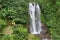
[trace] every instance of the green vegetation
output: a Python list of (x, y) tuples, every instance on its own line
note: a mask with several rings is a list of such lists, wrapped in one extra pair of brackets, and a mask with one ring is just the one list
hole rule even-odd
[[(32, 37), (27, 35), (30, 35), (28, 34), (27, 25), (29, 21), (29, 17), (28, 8), (28, 4), (30, 1), (30, 0), (0, 0), (0, 32), (1, 34), (2, 33), (1, 35), (0, 33), (0, 39), (1, 40), (27, 40), (27, 37)], [(60, 40), (60, 0), (36, 0), (37, 4), (38, 2), (41, 8), (41, 19), (44, 24), (46, 24), (46, 25), (49, 30), (48, 29), (49, 33), (50, 35), (51, 33), (52, 39), (53, 40)], [(3, 34), (3, 33), (3, 29), (9, 26), (13, 28), (12, 29), (13, 33), (11, 34)], [(33, 40), (35, 40), (35, 37), (36, 39), (37, 40), (38, 40), (40, 39), (33, 36), (32, 34), (33, 38), (32, 36)], [(31, 2), (34, 1), (32, 0), (31, 0)]]
[(59, 15), (60, 11), (60, 1), (58, 0), (39, 0), (41, 1), (38, 0), (38, 2), (41, 6), (42, 14), (42, 19), (43, 21), (49, 29), (49, 32), (52, 36), (52, 40), (60, 40), (60, 30), (59, 32), (60, 26), (60, 21), (59, 23), (60, 17), (60, 13)]

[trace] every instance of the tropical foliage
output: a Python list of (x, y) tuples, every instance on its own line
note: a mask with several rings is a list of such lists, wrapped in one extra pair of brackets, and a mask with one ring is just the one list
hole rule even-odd
[[(28, 8), (28, 4), (29, 2), (33, 2), (34, 0), (0, 0), (0, 40), (27, 40), (27, 37), (31, 37), (26, 35), (28, 35), (27, 25), (29, 22), (29, 17)], [(36, 2), (40, 5), (41, 11), (41, 19), (44, 24), (46, 24), (46, 25), (49, 30), (48, 31), (50, 35), (51, 33), (52, 39), (53, 40), (60, 40), (60, 30), (59, 32), (60, 28), (60, 21), (59, 23), (60, 19), (60, 0), (35, 0), (35, 3)], [(8, 26), (12, 27), (12, 29), (13, 33), (11, 34), (4, 34), (4, 30), (3, 32), (4, 28), (8, 27)], [(35, 37), (33, 37), (33, 40), (35, 40), (35, 39), (36, 38), (36, 40), (38, 40), (40, 39)]]

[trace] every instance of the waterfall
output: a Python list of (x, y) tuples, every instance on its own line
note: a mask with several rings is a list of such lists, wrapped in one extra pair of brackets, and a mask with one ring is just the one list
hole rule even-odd
[(42, 30), (41, 27), (41, 21), (40, 16), (41, 12), (39, 11), (41, 11), (39, 5), (40, 4), (34, 3), (29, 3), (29, 8), (30, 20), (30, 27), (29, 25), (30, 29), (30, 33), (33, 34), (40, 34)]

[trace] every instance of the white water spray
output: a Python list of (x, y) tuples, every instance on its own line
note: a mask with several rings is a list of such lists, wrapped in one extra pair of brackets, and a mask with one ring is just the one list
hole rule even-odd
[(31, 4), (33, 3), (29, 3), (29, 8), (30, 20), (30, 33), (33, 34), (40, 34), (42, 30), (41, 28), (41, 24), (40, 13), (41, 15), (40, 10), (41, 12), (39, 5), (35, 3)]

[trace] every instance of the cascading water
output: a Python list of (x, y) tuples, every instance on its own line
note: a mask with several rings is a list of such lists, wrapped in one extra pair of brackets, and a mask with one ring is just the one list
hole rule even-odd
[(41, 23), (40, 16), (41, 12), (40, 14), (40, 9), (39, 4), (33, 3), (29, 3), (29, 8), (30, 20), (30, 33), (33, 34), (40, 34), (42, 30), (41, 27)]

